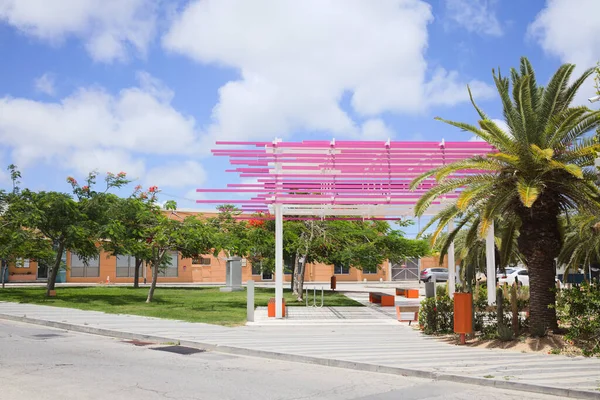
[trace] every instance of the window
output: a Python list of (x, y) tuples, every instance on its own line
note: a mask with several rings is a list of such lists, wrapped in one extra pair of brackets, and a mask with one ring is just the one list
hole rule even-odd
[(526, 270), (522, 270), (518, 272), (518, 275), (523, 275), (528, 276), (528, 271)]
[(365, 274), (376, 274), (378, 270), (379, 269), (375, 266), (371, 267), (364, 267), (362, 271), (364, 275)]
[(262, 280), (272, 280), (273, 278), (273, 273), (270, 271), (263, 271), (262, 274)]
[(261, 275), (261, 269), (262, 271), (261, 264), (259, 263), (253, 263), (252, 266), (252, 275)]
[(116, 277), (135, 277), (135, 257), (127, 255), (117, 255), (116, 273)]
[(289, 256), (285, 258), (284, 259), (284, 273), (285, 275), (289, 275), (293, 273), (294, 267), (294, 261), (295, 257), (293, 256)]
[(341, 264), (335, 264), (334, 267), (334, 274), (349, 274), (349, 266)]
[(93, 258), (88, 259), (87, 266), (84, 262), (77, 254), (71, 252), (71, 277), (99, 277), (99, 259), (97, 256)]
[(197, 257), (193, 257), (192, 260), (192, 264), (199, 265), (211, 265), (211, 261), (210, 257), (207, 257), (199, 256)]
[(168, 265), (165, 266), (159, 273), (159, 277), (178, 277), (178, 252), (169, 252), (166, 256)]
[(28, 259), (17, 258), (15, 262), (15, 267), (18, 268), (29, 268), (30, 266), (30, 260)]

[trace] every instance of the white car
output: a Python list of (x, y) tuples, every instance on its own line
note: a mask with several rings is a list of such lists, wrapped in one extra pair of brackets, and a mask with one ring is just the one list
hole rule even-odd
[(507, 283), (510, 287), (514, 283), (516, 278), (520, 286), (529, 286), (529, 279), (528, 270), (524, 268), (506, 268), (505, 273), (500, 272), (498, 275), (498, 282), (501, 286)]

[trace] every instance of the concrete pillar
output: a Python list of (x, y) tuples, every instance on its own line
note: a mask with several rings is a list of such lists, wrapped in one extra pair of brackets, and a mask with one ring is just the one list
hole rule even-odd
[(254, 281), (252, 280), (248, 280), (247, 283), (247, 321), (252, 322), (254, 321)]
[[(455, 259), (454, 242), (452, 242), (448, 249), (448, 295), (452, 298), (455, 292)], [(448, 224), (448, 233), (453, 232), (454, 226), (452, 219)]]
[(494, 226), (493, 222), (486, 233), (486, 261), (487, 275), (486, 273), (487, 281), (488, 303), (490, 305), (496, 302), (496, 274), (495, 257)]
[(277, 320), (282, 318), (283, 283), (283, 278), (284, 274), (283, 269), (283, 213), (281, 204), (277, 204), (274, 206), (275, 210), (275, 258), (276, 256), (275, 265), (275, 276), (276, 284), (275, 297), (276, 301), (275, 305), (276, 315)]

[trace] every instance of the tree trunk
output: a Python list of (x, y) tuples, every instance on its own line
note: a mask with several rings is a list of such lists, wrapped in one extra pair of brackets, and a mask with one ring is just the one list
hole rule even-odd
[(2, 259), (1, 264), (0, 272), (2, 276), (1, 275), (2, 289), (6, 288), (5, 287), (5, 278), (6, 270), (8, 267), (8, 263), (3, 260)]
[(139, 288), (140, 266), (141, 268), (142, 261), (140, 258), (139, 260), (136, 256), (135, 260), (134, 275), (134, 282), (133, 287), (135, 288)]
[(153, 263), (152, 271), (153, 277), (152, 275), (152, 280), (148, 295), (146, 302), (147, 303), (151, 303), (153, 298), (154, 293), (156, 286), (159, 269), (159, 264), (157, 263)]
[(294, 269), (291, 275), (290, 284), (290, 289), (294, 295), (295, 294), (295, 277), (298, 259), (298, 256), (297, 253), (294, 259)]
[(299, 263), (300, 264), (296, 284), (297, 292), (298, 290), (297, 296), (297, 300), (299, 301), (303, 301), (304, 291), (303, 285), (304, 283), (305, 277), (306, 255), (304, 255)]
[(292, 276), (292, 291), (294, 295), (298, 295), (298, 290), (297, 285), (299, 274), (300, 267), (299, 256), (298, 251), (297, 251), (295, 256), (294, 263), (294, 270)]
[(160, 265), (162, 261), (163, 257), (166, 252), (167, 251), (163, 251), (158, 253), (158, 257), (155, 257), (153, 262), (152, 265), (152, 281), (151, 285), (146, 302), (147, 303), (151, 303), (152, 301), (157, 282), (158, 274)]
[(54, 264), (49, 272), (48, 276), (47, 285), (46, 296), (50, 298), (50, 291), (55, 290), (55, 285), (56, 279), (60, 266), (62, 260), (62, 256), (64, 251), (64, 243), (60, 241), (57, 251), (56, 259)]
[(529, 273), (530, 307), (530, 331), (535, 336), (543, 336), (547, 329), (558, 329), (555, 306), (556, 301), (555, 284), (555, 260), (561, 248), (561, 241), (558, 223), (559, 208), (552, 199), (540, 197), (530, 209), (522, 207), (519, 213), (522, 223), (518, 240), (518, 246), (526, 261)]

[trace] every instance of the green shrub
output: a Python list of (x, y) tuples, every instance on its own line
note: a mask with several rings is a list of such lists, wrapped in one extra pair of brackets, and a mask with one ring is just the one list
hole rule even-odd
[(419, 324), (421, 329), (427, 334), (435, 334), (437, 331), (437, 313), (436, 302), (435, 298), (427, 298), (421, 302), (419, 313)]
[(424, 333), (429, 334), (444, 334), (453, 332), (453, 321), (454, 317), (453, 310), (453, 300), (445, 294), (443, 295), (439, 295), (434, 298), (428, 298), (422, 301), (421, 304), (419, 314), (419, 324)]
[(575, 342), (578, 346), (582, 348), (583, 354), (589, 356), (596, 355), (600, 355), (600, 286), (597, 282), (593, 284), (585, 283), (580, 286), (561, 290), (557, 298), (557, 314), (562, 324), (566, 325), (568, 331), (566, 338)]
[(447, 283), (443, 284), (437, 284), (436, 287), (436, 296), (445, 296), (448, 294), (448, 290)]

